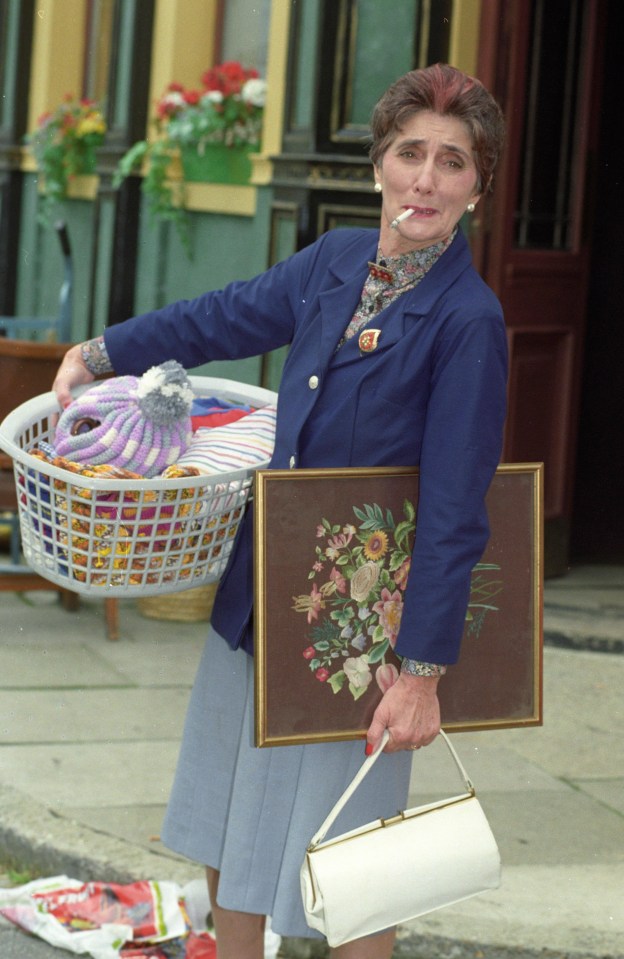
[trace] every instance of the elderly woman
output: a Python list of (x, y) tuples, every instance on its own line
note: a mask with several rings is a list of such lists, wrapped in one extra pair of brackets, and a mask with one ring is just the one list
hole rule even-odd
[[(70, 389), (104, 371), (133, 375), (170, 358), (190, 369), (211, 360), (243, 358), (290, 344), (280, 388), (273, 468), (385, 466), (420, 466), (420, 486), (416, 537), (396, 651), (403, 659), (397, 682), (384, 693), (367, 734), (367, 752), (377, 746), (386, 727), (391, 737), (385, 751), (334, 826), (337, 833), (406, 806), (412, 749), (429, 744), (440, 730), (437, 683), (458, 656), (473, 569), (489, 538), (484, 498), (500, 456), (506, 392), (506, 339), (500, 304), (473, 268), (459, 220), (473, 210), (490, 184), (503, 139), (503, 120), (497, 103), (478, 81), (447, 65), (437, 65), (403, 75), (380, 99), (371, 118), (374, 188), (381, 196), (380, 230), (336, 230), (254, 279), (152, 312), (107, 329), (103, 337), (71, 348), (54, 381), (61, 406), (70, 402)], [(257, 749), (253, 747), (252, 520), (249, 510), (218, 592), (207, 642), (191, 698), (176, 777), (162, 836), (169, 847), (206, 866), (220, 959), (261, 959), (265, 915), (281, 935), (317, 936), (305, 923), (297, 878), (308, 840), (361, 764), (364, 750), (353, 742)], [(393, 953), (393, 929), (333, 949), (335, 959), (384, 959)]]

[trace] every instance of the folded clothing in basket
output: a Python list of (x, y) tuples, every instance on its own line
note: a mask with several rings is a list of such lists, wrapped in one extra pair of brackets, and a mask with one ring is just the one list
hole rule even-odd
[(190, 413), (193, 432), (200, 428), (211, 428), (223, 426), (242, 418), (252, 412), (254, 408), (249, 405), (213, 397), (196, 397), (193, 401)]
[(195, 467), (202, 473), (210, 474), (258, 466), (270, 459), (274, 448), (276, 416), (277, 410), (275, 406), (267, 406), (251, 412), (239, 419), (224, 426), (197, 429), (186, 452), (181, 455), (177, 461), (180, 466)]

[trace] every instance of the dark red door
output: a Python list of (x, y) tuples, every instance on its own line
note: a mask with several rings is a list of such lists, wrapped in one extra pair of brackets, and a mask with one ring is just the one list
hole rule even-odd
[(603, 12), (602, 0), (489, 0), (483, 5), (479, 75), (502, 105), (508, 122), (508, 140), (492, 196), (481, 208), (481, 215), (474, 225), (473, 245), (478, 266), (503, 303), (509, 334), (510, 356), (509, 410), (503, 459), (509, 462), (544, 461), (545, 557), (547, 575), (564, 570), (568, 557), (590, 256), (588, 182), (597, 135), (596, 112)]

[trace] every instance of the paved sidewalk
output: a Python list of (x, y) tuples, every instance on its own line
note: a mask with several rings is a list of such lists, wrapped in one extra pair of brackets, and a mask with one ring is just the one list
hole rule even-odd
[[(494, 959), (536, 957), (624, 957), (624, 570), (617, 567), (586, 567), (545, 585), (545, 720), (544, 727), (457, 735), (454, 739), (498, 839), (503, 861), (503, 886), (498, 890), (421, 919), (402, 930), (395, 955), (419, 959)], [(165, 850), (157, 837), (173, 774), (187, 701), (206, 630), (205, 624), (170, 623), (143, 618), (131, 602), (120, 604), (121, 639), (116, 644), (106, 641), (102, 603), (82, 601), (79, 612), (66, 613), (49, 593), (2, 594), (0, 624), (0, 859), (8, 855), (49, 875), (64, 872), (73, 877), (120, 881), (148, 878), (188, 882), (202, 871)], [(413, 802), (456, 785), (441, 743), (414, 757)], [(323, 956), (320, 947), (292, 940), (284, 942), (285, 956)]]

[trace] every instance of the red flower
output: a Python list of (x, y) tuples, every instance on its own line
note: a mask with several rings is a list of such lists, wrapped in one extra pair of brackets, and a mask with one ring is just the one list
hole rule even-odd
[(206, 91), (215, 90), (221, 90), (219, 78), (217, 72), (213, 67), (202, 74), (201, 81), (203, 86)]
[(304, 658), (309, 660), (313, 658), (316, 654), (316, 650), (315, 650), (314, 646), (309, 646), (304, 650), (302, 654)]
[(227, 61), (222, 64), (205, 71), (201, 78), (205, 91), (220, 91), (224, 97), (240, 94), (244, 83), (249, 79), (259, 78), (259, 72), (253, 68), (244, 68), (238, 61)]
[(330, 675), (329, 671), (324, 667), (320, 667), (315, 673), (315, 677), (321, 682), (326, 682)]
[(200, 91), (190, 90), (183, 93), (184, 100), (188, 105), (193, 106), (199, 102), (201, 95)]

